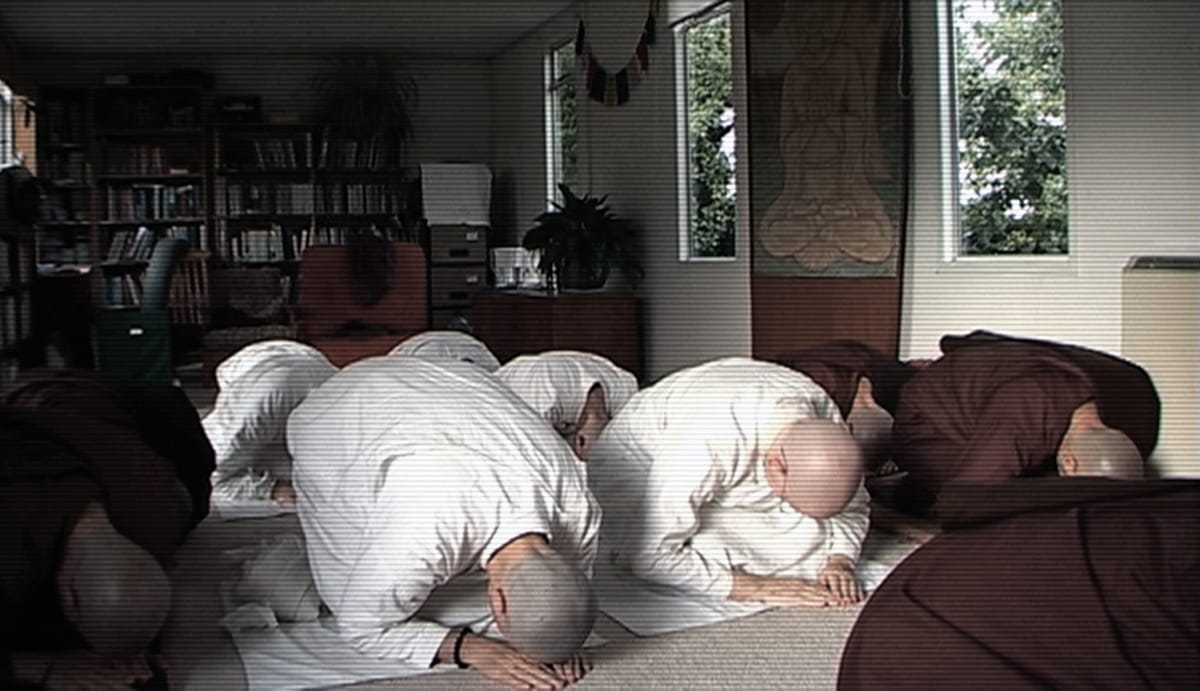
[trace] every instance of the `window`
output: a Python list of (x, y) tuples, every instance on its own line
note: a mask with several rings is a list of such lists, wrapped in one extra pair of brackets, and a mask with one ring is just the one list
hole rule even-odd
[(1061, 0), (946, 0), (941, 10), (943, 33), (943, 60), (948, 73), (952, 107), (947, 113), (946, 138), (951, 144), (946, 161), (949, 198), (954, 200), (949, 210), (952, 258), (1005, 255), (1064, 255), (1068, 252), (1067, 149)]
[(558, 183), (567, 184), (573, 191), (580, 192), (576, 143), (577, 139), (575, 89), (575, 66), (574, 41), (568, 41), (551, 49), (546, 60), (547, 94), (546, 106), (547, 132), (547, 199), (552, 200), (561, 200), (557, 187)]
[(0, 80), (0, 168), (4, 168), (18, 163), (15, 147), (15, 117), (14, 98), (12, 92), (4, 82)]
[(735, 142), (731, 36), (729, 4), (724, 3), (710, 10), (681, 22), (676, 28), (676, 43), (678, 51), (679, 115), (680, 151), (684, 152), (680, 162), (680, 203), (681, 209), (680, 260), (735, 257), (736, 215)]

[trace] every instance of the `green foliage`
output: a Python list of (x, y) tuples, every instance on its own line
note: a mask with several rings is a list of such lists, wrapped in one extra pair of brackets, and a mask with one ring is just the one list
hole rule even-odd
[(553, 52), (555, 82), (553, 87), (554, 115), (556, 119), (558, 142), (557, 161), (559, 178), (556, 182), (573, 187), (578, 185), (576, 99), (574, 71), (574, 43), (570, 42), (556, 48)]
[(314, 85), (317, 96), (317, 121), (329, 125), (336, 135), (359, 140), (377, 139), (393, 133), (405, 138), (411, 137), (412, 123), (409, 110), (416, 105), (418, 91), (414, 80), (387, 55), (367, 52), (349, 52), (329, 56), (316, 76)]
[(604, 285), (611, 268), (619, 269), (631, 279), (640, 279), (643, 274), (637, 254), (637, 232), (631, 221), (617, 217), (606, 205), (607, 196), (597, 198), (591, 195), (576, 196), (567, 185), (558, 184), (564, 202), (554, 204), (554, 210), (544, 212), (537, 217), (535, 226), (526, 232), (522, 244), (526, 249), (540, 251), (539, 269), (544, 275), (555, 277), (560, 288), (596, 288)]
[(732, 190), (734, 171), (732, 163), (720, 149), (721, 141), (733, 127), (732, 121), (722, 123), (722, 116), (732, 108), (732, 69), (729, 13), (723, 13), (689, 28), (686, 35), (687, 65), (688, 130), (691, 177), (691, 251), (694, 256), (733, 256), (735, 233), (735, 196)]
[(961, 250), (968, 255), (1025, 254), (1059, 254), (1067, 252), (1067, 198), (1065, 86), (1060, 0), (993, 0), (987, 3), (996, 12), (994, 21), (972, 21), (969, 6), (979, 6), (979, 0), (954, 0), (954, 15), (958, 100)]

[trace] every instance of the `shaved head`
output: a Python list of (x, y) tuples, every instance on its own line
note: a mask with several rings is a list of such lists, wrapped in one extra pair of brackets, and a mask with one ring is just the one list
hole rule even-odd
[(153, 556), (123, 536), (105, 519), (89, 520), (86, 527), (77, 526), (69, 538), (58, 575), (60, 601), (64, 614), (94, 652), (112, 657), (144, 653), (165, 623), (171, 604), (171, 589), (167, 575)]
[(853, 497), (862, 480), (862, 452), (857, 441), (844, 426), (827, 420), (808, 420), (790, 424), (780, 432), (768, 453), (766, 470), (769, 484), (785, 501), (798, 511), (815, 518), (826, 518), (841, 512)]
[(1128, 436), (1121, 431), (1105, 426), (1089, 428), (1068, 434), (1064, 439), (1058, 455), (1059, 471), (1062, 475), (1105, 477), (1116, 479), (1142, 479), (1144, 471), (1144, 463), (1140, 451)]
[(541, 662), (554, 663), (567, 660), (581, 648), (591, 631), (597, 614), (597, 602), (589, 577), (572, 562), (556, 552), (548, 550), (530, 550), (519, 559), (505, 577), (503, 586), (505, 605), (503, 634), (517, 650)]

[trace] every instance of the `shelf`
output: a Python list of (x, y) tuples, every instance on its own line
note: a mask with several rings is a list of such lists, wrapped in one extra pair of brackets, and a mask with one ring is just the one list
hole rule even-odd
[(69, 142), (63, 142), (61, 143), (45, 143), (38, 145), (42, 148), (53, 150), (86, 150), (89, 146), (83, 143)]
[(90, 188), (91, 184), (75, 180), (65, 179), (58, 180), (50, 180), (46, 182), (53, 188), (59, 190), (85, 190)]
[(283, 214), (261, 213), (259, 214), (245, 214), (230, 216), (215, 216), (219, 220), (223, 220), (231, 224), (241, 225), (250, 224), (260, 224), (264, 222), (271, 222), (279, 224), (311, 223), (313, 219), (312, 214)]
[(311, 172), (311, 169), (305, 168), (297, 168), (293, 169), (279, 168), (280, 169), (260, 170), (222, 169), (217, 170), (217, 175), (240, 178), (269, 178), (278, 177), (293, 178), (302, 177), (307, 179)]
[(162, 128), (146, 127), (144, 128), (112, 128), (96, 129), (95, 138), (112, 137), (132, 138), (143, 137), (180, 136), (198, 136), (204, 133), (201, 127), (172, 127)]
[[(316, 168), (315, 172), (317, 176), (337, 177), (348, 176), (367, 176), (371, 177), (388, 175), (395, 176), (404, 176), (404, 169), (396, 167), (389, 167), (387, 168)], [(402, 177), (397, 181), (406, 182), (415, 182), (415, 180), (406, 177)]]
[(109, 174), (96, 176), (97, 184), (112, 183), (120, 184), (127, 183), (152, 182), (197, 181), (203, 179), (204, 175), (200, 173), (177, 173), (173, 174)]
[(116, 227), (138, 225), (156, 226), (165, 225), (178, 225), (204, 223), (208, 220), (204, 217), (178, 217), (180, 218), (158, 219), (111, 219), (98, 222), (98, 225), (102, 227)]
[(38, 223), (39, 227), (44, 228), (89, 228), (92, 224), (88, 221), (75, 221), (63, 220), (59, 221), (53, 220), (43, 220)]

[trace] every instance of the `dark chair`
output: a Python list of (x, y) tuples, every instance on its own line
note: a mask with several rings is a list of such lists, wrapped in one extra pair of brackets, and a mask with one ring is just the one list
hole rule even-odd
[(96, 370), (104, 375), (119, 379), (171, 383), (174, 378), (173, 356), (171, 344), (171, 322), (168, 307), (172, 276), (188, 250), (188, 241), (178, 238), (164, 238), (157, 241), (141, 281), (140, 295), (136, 296), (139, 304), (105, 308), (96, 313), (93, 325), (93, 346)]

